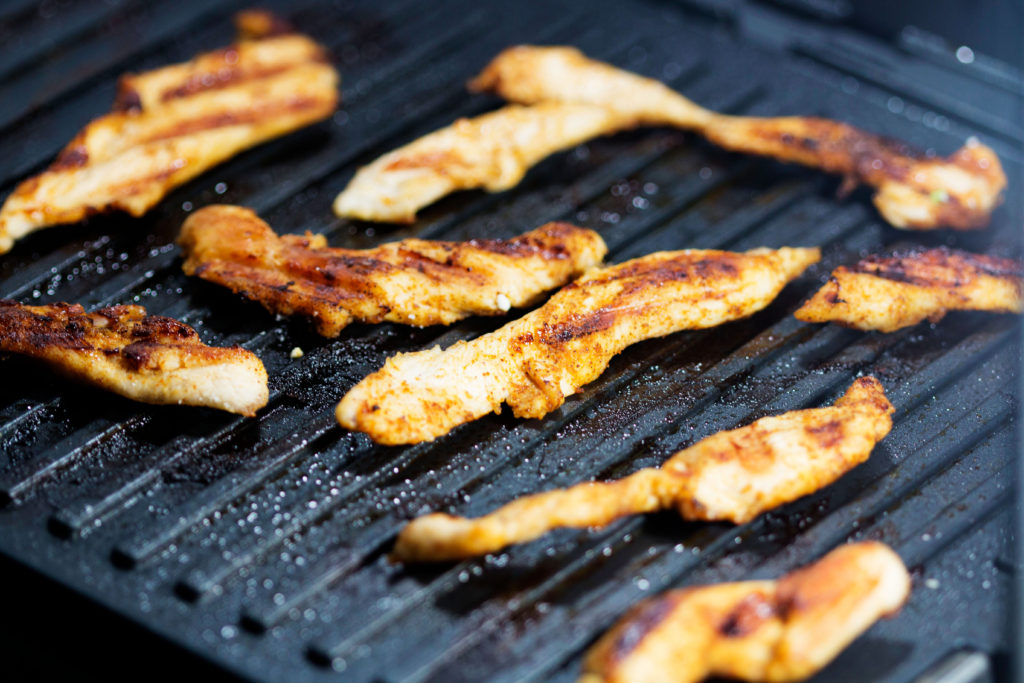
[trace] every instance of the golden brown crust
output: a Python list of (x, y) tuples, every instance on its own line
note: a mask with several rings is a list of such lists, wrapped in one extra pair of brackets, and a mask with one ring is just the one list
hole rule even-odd
[(431, 133), (383, 156), (361, 169), (334, 202), (334, 212), (341, 217), (396, 223), (413, 222), (419, 209), (456, 190), (479, 188), (495, 193), (515, 186), (532, 166), (549, 155), (595, 137), (631, 127), (636, 121), (600, 107), (552, 102), (530, 107), (512, 105), (472, 119), (460, 119), (450, 126)]
[(189, 62), (122, 77), (112, 112), (89, 123), (67, 146), (46, 171), (19, 184), (0, 210), (0, 254), (10, 249), (14, 241), (31, 232), (52, 225), (76, 222), (94, 213), (121, 210), (138, 217), (146, 212), (173, 188), (247, 148), (327, 117), (337, 107), (337, 73), (327, 62), (324, 49), (306, 36), (278, 32), (282, 27), (267, 13), (249, 12), (238, 18), (242, 33), (251, 37), (228, 47), (198, 56)]
[(254, 354), (239, 347), (221, 348), (204, 345), (194, 329), (174, 319), (162, 316), (148, 316), (141, 306), (112, 306), (88, 313), (79, 305), (60, 303), (43, 306), (29, 306), (0, 298), (0, 351), (39, 359), (59, 372), (136, 400), (150, 403), (206, 406), (251, 416), (268, 401), (267, 374), (262, 363)]
[(470, 85), (473, 90), (494, 92), (513, 102), (528, 104), (559, 102), (601, 106), (648, 125), (673, 125), (702, 133), (717, 144), (730, 150), (767, 156), (811, 166), (847, 177), (846, 189), (860, 182), (876, 187), (875, 204), (886, 219), (896, 227), (914, 229), (945, 227), (970, 230), (986, 226), (991, 212), (1001, 201), (1006, 179), (996, 154), (973, 139), (948, 158), (927, 158), (903, 144), (872, 135), (844, 123), (813, 117), (758, 118), (725, 116), (705, 110), (662, 84), (587, 58), (575, 48), (518, 46), (500, 53)]
[(342, 426), (369, 434), (377, 442), (389, 444), (415, 443), (444, 435), (454, 427), (500, 409), (507, 402), (517, 417), (540, 417), (561, 406), (567, 396), (598, 377), (616, 354), (631, 344), (685, 329), (701, 329), (748, 316), (768, 305), (784, 286), (821, 256), (817, 248), (783, 248), (778, 250), (758, 249), (743, 253), (703, 250), (661, 252), (590, 272), (561, 290), (539, 309), (469, 343), (460, 342), (443, 351), (436, 349), (397, 355), (353, 388), (339, 403), (337, 414)]
[(526, 496), (478, 519), (469, 519), (434, 513), (409, 522), (399, 535), (393, 554), (403, 561), (447, 561), (499, 551), (507, 545), (534, 540), (550, 530), (562, 527), (602, 527), (621, 517), (675, 507), (685, 519), (746, 522), (767, 511), (825, 487), (868, 458), (875, 444), (891, 430), (893, 408), (879, 382), (872, 376), (857, 379), (833, 407), (796, 411), (777, 416), (764, 418), (742, 428), (720, 432), (674, 455), (660, 469), (646, 468), (618, 481), (585, 483), (570, 488)]
[(804, 322), (833, 322), (858, 329), (890, 332), (928, 320), (937, 323), (949, 310), (979, 310), (1003, 313), (1021, 313), (1024, 309), (1024, 267), (1017, 261), (944, 248), (914, 250), (887, 257), (869, 256), (851, 267), (841, 266), (834, 271), (826, 284), (794, 314)]
[(692, 587), (665, 593), (634, 608), (594, 645), (585, 657), (581, 681), (610, 683), (647, 682), (695, 683), (711, 676), (778, 683), (803, 680), (823, 668), (879, 618), (896, 614), (910, 593), (910, 577), (900, 558), (889, 547), (873, 541), (840, 546), (817, 562), (774, 581), (753, 581)]
[(185, 272), (222, 285), (259, 302), (272, 312), (310, 317), (324, 336), (336, 336), (353, 320), (374, 323), (388, 321), (421, 326), (452, 323), (472, 315), (499, 315), (534, 302), (540, 295), (600, 263), (607, 249), (597, 233), (565, 223), (551, 223), (509, 240), (474, 240), (462, 243), (409, 239), (366, 250), (351, 250), (327, 247), (323, 236), (278, 235), (251, 210), (232, 206), (209, 206), (191, 215), (184, 223), (179, 241), (186, 257), (183, 267)]

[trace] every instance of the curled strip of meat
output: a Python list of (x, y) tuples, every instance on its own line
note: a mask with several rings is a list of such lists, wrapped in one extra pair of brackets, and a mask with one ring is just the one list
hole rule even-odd
[(682, 330), (707, 328), (749, 316), (771, 303), (785, 285), (821, 257), (817, 248), (782, 248), (777, 250), (757, 249), (742, 253), (707, 250), (660, 252), (590, 272), (556, 293), (541, 307), (491, 333), (441, 350), (437, 348), (397, 355), (350, 390), (338, 405), (337, 416), (341, 426), (366, 433), (380, 444), (416, 443), (446, 434), (457, 426), (498, 410), (507, 402), (517, 417), (540, 417), (561, 406), (567, 396), (598, 377), (615, 355), (631, 344)]
[(644, 125), (668, 125), (696, 131), (724, 148), (811, 166), (846, 177), (845, 190), (863, 182), (876, 188), (874, 203), (886, 220), (896, 227), (911, 229), (953, 228), (966, 230), (986, 227), (992, 210), (999, 204), (1007, 181), (996, 153), (973, 138), (947, 158), (929, 158), (901, 143), (882, 138), (840, 122), (814, 117), (789, 117), (767, 118), (728, 116), (704, 109), (661, 83), (586, 57), (579, 50), (569, 47), (516, 46), (500, 53), (469, 86), (476, 91), (492, 91), (514, 103), (529, 104), (557, 102), (601, 106)]
[(462, 243), (408, 239), (365, 250), (329, 248), (323, 235), (278, 235), (250, 209), (217, 204), (193, 213), (184, 223), (179, 241), (185, 255), (184, 272), (224, 286), (260, 303), (274, 313), (309, 316), (323, 336), (335, 337), (353, 320), (374, 323), (387, 321), (420, 326), (452, 323), (472, 315), (503, 315), (513, 307), (528, 306), (545, 293), (600, 263), (607, 249), (598, 233), (565, 223), (554, 222), (508, 240), (473, 240)]
[(918, 249), (888, 257), (870, 256), (851, 266), (841, 266), (832, 273), (827, 283), (794, 314), (799, 320), (818, 323), (831, 322), (858, 329), (890, 332), (928, 320), (936, 323), (950, 310), (976, 310), (1003, 313), (1021, 313), (1024, 309), (1024, 267), (1017, 261), (944, 248)]
[(610, 482), (593, 482), (521, 498), (481, 518), (471, 519), (435, 513), (413, 520), (400, 532), (393, 555), (404, 561), (439, 561), (457, 559), (495, 552), (511, 544), (527, 542), (557, 528), (602, 527), (624, 516), (674, 508), (688, 520), (726, 520), (742, 524), (773, 508), (823, 488), (868, 458), (875, 444), (890, 431), (892, 408), (880, 383), (873, 377), (859, 378), (832, 407), (796, 411), (761, 419), (745, 427), (716, 434), (674, 455), (660, 468), (643, 469), (623, 479)]
[(37, 359), (60, 373), (138, 401), (156, 404), (177, 404), (209, 407), (252, 417), (268, 400), (267, 374), (262, 362), (252, 353), (239, 347), (211, 347), (203, 344), (194, 329), (174, 319), (162, 316), (148, 316), (142, 306), (112, 306), (87, 314), (82, 306), (63, 303), (40, 306), (29, 306), (0, 298), (0, 352), (22, 355)]
[(112, 112), (92, 121), (70, 142), (46, 171), (19, 184), (0, 210), (0, 253), (10, 250), (16, 240), (44, 227), (75, 222), (95, 213), (119, 210), (140, 217), (174, 188), (245, 149), (323, 119), (336, 110), (338, 73), (328, 63), (324, 49), (306, 36), (284, 32), (279, 21), (265, 13), (249, 11), (236, 18), (244, 39), (226, 48), (200, 55), (188, 62), (122, 77)]
[(896, 614), (911, 593), (911, 579), (900, 557), (884, 544), (869, 541), (841, 546), (814, 563), (772, 581), (751, 581), (689, 587), (664, 593), (635, 607), (593, 646), (584, 659), (581, 683), (695, 683), (713, 675), (753, 682), (779, 683), (804, 680), (825, 667), (880, 618)]
[(460, 119), (450, 126), (429, 134), (383, 156), (361, 169), (334, 202), (334, 211), (338, 216), (366, 220), (399, 223), (413, 222), (419, 209), (456, 190), (482, 188), (492, 192), (506, 190), (518, 184), (529, 168), (547, 156), (593, 138), (631, 127), (635, 120), (607, 109), (583, 104), (549, 102), (530, 107), (512, 105), (472, 119)]

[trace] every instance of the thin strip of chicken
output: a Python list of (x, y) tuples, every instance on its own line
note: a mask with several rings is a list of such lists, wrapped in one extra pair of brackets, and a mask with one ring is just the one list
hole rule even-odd
[(715, 143), (729, 150), (766, 156), (810, 166), (846, 176), (845, 191), (862, 182), (878, 189), (873, 201), (884, 218), (896, 227), (911, 229), (953, 228), (974, 229), (987, 226), (991, 211), (1000, 203), (1007, 180), (995, 152), (971, 137), (963, 147), (946, 158), (930, 158), (901, 143), (875, 136), (840, 122), (814, 117), (787, 117), (769, 118), (726, 116), (703, 108), (661, 83), (586, 57), (579, 50), (569, 47), (516, 46), (501, 52), (469, 86), (474, 91), (492, 91), (513, 102), (528, 104), (559, 102), (601, 106), (646, 125), (669, 125), (699, 132)]
[(1024, 267), (1017, 261), (944, 248), (918, 249), (889, 257), (869, 256), (851, 267), (841, 266), (834, 271), (826, 284), (794, 314), (799, 320), (816, 323), (831, 322), (858, 329), (890, 332), (928, 320), (937, 323), (949, 310), (977, 310), (1001, 313), (1024, 313)]
[(375, 323), (386, 321), (421, 326), (452, 323), (472, 315), (502, 315), (512, 308), (529, 305), (547, 291), (565, 283), (603, 260), (607, 248), (598, 233), (565, 223), (551, 223), (509, 240), (474, 240), (463, 243), (409, 239), (365, 250), (329, 248), (323, 235), (278, 235), (252, 211), (241, 207), (217, 205), (195, 212), (184, 223), (179, 241), (185, 255), (184, 272), (227, 287), (258, 302), (274, 313), (311, 317), (321, 335), (334, 337), (353, 320)]
[(506, 401), (517, 417), (540, 417), (561, 406), (567, 396), (598, 377), (616, 354), (633, 343), (683, 330), (707, 328), (751, 315), (768, 305), (787, 283), (820, 258), (818, 248), (783, 248), (778, 250), (758, 249), (743, 253), (708, 250), (661, 252), (590, 272), (561, 290), (537, 310), (471, 342), (459, 342), (443, 351), (438, 348), (397, 355), (350, 390), (338, 405), (337, 416), (342, 427), (367, 433), (374, 441), (386, 444), (418, 443), (444, 435), (457, 426), (499, 410)]
[[(201, 55), (188, 62), (122, 78), (113, 111), (89, 123), (65, 148), (46, 171), (19, 184), (0, 210), (0, 253), (10, 250), (16, 240), (34, 231), (54, 225), (76, 222), (94, 213), (119, 210), (141, 217), (172, 189), (243, 150), (329, 116), (336, 109), (338, 74), (327, 62), (323, 48), (306, 36), (291, 34), (243, 40), (227, 48)], [(260, 26), (253, 19), (262, 15), (250, 12), (238, 17), (240, 27)]]
[(603, 107), (549, 102), (530, 107), (513, 105), (470, 119), (460, 119), (450, 126), (431, 133), (385, 155), (359, 170), (334, 203), (334, 212), (341, 217), (396, 223), (413, 222), (419, 209), (456, 190), (482, 188), (492, 192), (506, 190), (518, 184), (529, 168), (549, 155), (593, 138), (632, 127), (636, 120)]
[(142, 306), (112, 306), (87, 314), (82, 306), (63, 303), (40, 306), (23, 305), (11, 300), (0, 299), (0, 352), (23, 355), (40, 360), (57, 372), (137, 401), (155, 404), (176, 404), (208, 407), (252, 417), (268, 401), (267, 372), (258, 357), (241, 347), (211, 347), (203, 344), (195, 330), (181, 322), (164, 316), (148, 316)]
[(906, 601), (912, 588), (909, 573), (899, 556), (883, 543), (870, 541), (840, 546), (814, 563), (775, 580), (753, 581), (689, 587), (664, 593), (635, 607), (593, 646), (584, 659), (581, 683), (695, 683), (712, 676), (755, 682), (780, 683), (804, 680), (822, 669), (881, 617), (894, 616)]
[(618, 481), (585, 483), (570, 488), (526, 496), (480, 518), (471, 519), (436, 513), (417, 518), (404, 527), (397, 540), (393, 556), (404, 561), (448, 561), (495, 552), (509, 545), (531, 541), (556, 528), (602, 527), (624, 516), (675, 508), (687, 520), (727, 520), (738, 524), (825, 487), (868, 458), (875, 444), (890, 431), (892, 408), (880, 383), (873, 376), (857, 379), (835, 406), (791, 412), (761, 419), (744, 427), (716, 434), (674, 455), (660, 468), (646, 468)]

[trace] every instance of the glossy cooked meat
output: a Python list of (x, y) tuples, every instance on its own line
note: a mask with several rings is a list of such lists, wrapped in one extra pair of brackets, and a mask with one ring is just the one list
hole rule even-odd
[(78, 221), (98, 212), (121, 210), (140, 217), (172, 189), (243, 150), (329, 116), (337, 107), (337, 72), (328, 64), (324, 49), (309, 38), (295, 34), (260, 36), (255, 32), (276, 30), (280, 26), (265, 13), (247, 12), (237, 18), (244, 40), (223, 49), (197, 56), (189, 62), (122, 77), (113, 111), (89, 123), (69, 144), (46, 171), (19, 184), (0, 210), (0, 253), (10, 250), (15, 240), (44, 227)]
[(1024, 285), (1024, 267), (1016, 261), (943, 248), (910, 251), (890, 257), (870, 256), (850, 267), (841, 266), (834, 271), (826, 284), (794, 314), (804, 322), (833, 322), (858, 329), (890, 332), (928, 320), (937, 323), (949, 310), (978, 310), (1005, 313), (1021, 313), (1024, 309), (1021, 290)]
[(817, 248), (783, 248), (778, 250), (758, 249), (743, 253), (703, 250), (661, 252), (590, 272), (561, 290), (539, 308), (495, 331), (468, 342), (459, 342), (443, 351), (437, 348), (395, 356), (349, 391), (338, 405), (337, 416), (341, 426), (369, 434), (374, 441), (386, 444), (417, 443), (444, 435), (457, 426), (499, 410), (507, 402), (516, 416), (539, 418), (562, 405), (566, 397), (598, 377), (616, 354), (633, 343), (687, 329), (707, 328), (750, 315), (768, 305), (785, 285), (821, 257)]
[(884, 544), (871, 541), (840, 546), (816, 562), (773, 581), (751, 581), (691, 587), (666, 592), (635, 607), (593, 646), (584, 659), (581, 683), (695, 683), (711, 676), (755, 682), (779, 683), (804, 680), (822, 669), (880, 618), (895, 615), (906, 601), (911, 589), (910, 577), (900, 557)]
[(339, 217), (394, 223), (413, 222), (419, 209), (456, 190), (482, 188), (492, 192), (506, 190), (518, 184), (529, 168), (547, 156), (595, 137), (631, 127), (635, 120), (602, 107), (552, 102), (530, 107), (512, 105), (472, 119), (460, 119), (450, 126), (429, 134), (383, 156), (359, 170), (344, 191), (335, 198), (334, 211)]
[(330, 248), (322, 235), (278, 235), (251, 210), (233, 206), (209, 206), (191, 215), (184, 223), (179, 241), (186, 257), (183, 271), (221, 285), (263, 304), (269, 311), (287, 315), (297, 314), (312, 318), (320, 335), (335, 337), (353, 320), (375, 323), (386, 321), (421, 326), (452, 323), (472, 315), (502, 315), (512, 308), (531, 304), (546, 291), (559, 286), (600, 263), (607, 249), (598, 233), (565, 223), (550, 223), (512, 239), (449, 242), (408, 239), (365, 250)]
[(575, 48), (522, 46), (506, 49), (494, 59), (471, 84), (473, 90), (494, 92), (513, 102), (524, 104), (560, 102), (601, 106), (635, 119), (638, 124), (676, 126), (698, 132), (728, 150), (768, 156), (817, 168), (845, 176), (845, 191), (862, 182), (878, 189), (873, 202), (887, 221), (897, 227), (911, 229), (953, 228), (970, 230), (988, 225), (990, 213), (999, 203), (1007, 181), (995, 152), (973, 139), (947, 158), (930, 158), (903, 144), (873, 135), (843, 123), (815, 117), (764, 118), (727, 116), (704, 109), (660, 83), (590, 59)]
[(0, 298), (0, 352), (23, 355), (39, 360), (61, 374), (145, 403), (203, 406), (251, 416), (268, 402), (267, 373), (261, 361), (252, 353), (239, 347), (211, 347), (203, 344), (195, 330), (181, 322), (164, 316), (148, 316), (141, 306), (112, 306), (87, 314), (82, 306), (63, 303), (41, 306), (29, 306)]
[(674, 455), (660, 468), (646, 468), (618, 481), (585, 483), (566, 489), (525, 496), (481, 518), (470, 519), (435, 513), (411, 521), (398, 536), (393, 556), (403, 561), (445, 561), (496, 552), (509, 545), (533, 540), (556, 528), (602, 527), (624, 516), (674, 508), (687, 520), (727, 520), (738, 524), (746, 522), (767, 511), (827, 486), (868, 458), (875, 444), (890, 431), (892, 408), (880, 383), (873, 376), (858, 379), (832, 407), (801, 410), (761, 419), (745, 427), (718, 433)]

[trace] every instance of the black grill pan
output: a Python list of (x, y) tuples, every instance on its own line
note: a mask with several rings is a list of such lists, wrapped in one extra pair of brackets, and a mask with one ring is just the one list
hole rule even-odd
[[(142, 220), (113, 215), (31, 236), (0, 260), (0, 295), (27, 302), (136, 303), (195, 325), (207, 343), (244, 345), (262, 357), (271, 376), (271, 403), (251, 421), (200, 409), (146, 406), (70, 384), (17, 359), (0, 359), (0, 543), (9, 594), (31, 601), (9, 643), (23, 675), (72, 674), (140, 659), (187, 674), (213, 670), (259, 680), (572, 680), (586, 648), (632, 604), (669, 587), (779, 575), (850, 539), (876, 538), (891, 544), (914, 571), (914, 596), (898, 618), (874, 626), (815, 681), (979, 680), (1008, 674), (1016, 572), (1013, 475), (1018, 454), (1019, 320), (962, 312), (939, 323), (882, 335), (798, 323), (791, 314), (835, 266), (868, 254), (922, 243), (1021, 257), (1021, 73), (973, 48), (974, 60), (918, 28), (881, 39), (845, 26), (824, 4), (625, 1), (617, 3), (317, 2), (268, 3), (331, 49), (343, 79), (343, 106), (332, 119), (245, 153), (177, 190)], [(187, 213), (215, 201), (250, 205), (281, 233), (313, 230), (339, 246), (364, 247), (409, 236), (450, 239), (508, 237), (557, 218), (599, 230), (615, 262), (660, 249), (822, 245), (825, 258), (760, 314), (722, 327), (640, 343), (618, 356), (603, 376), (541, 421), (490, 415), (431, 444), (387, 449), (336, 426), (332, 408), (347, 389), (394, 353), (471, 338), (501, 325), (500, 320), (470, 320), (447, 329), (354, 325), (332, 342), (213, 286), (184, 277), (173, 241)], [(493, 109), (498, 100), (467, 94), (462, 84), (502, 48), (519, 42), (575, 44), (594, 57), (661, 79), (705, 106), (742, 115), (808, 114), (839, 118), (945, 156), (973, 134), (997, 150), (1010, 177), (1010, 192), (989, 229), (970, 234), (901, 232), (883, 224), (863, 190), (837, 200), (838, 179), (805, 169), (727, 153), (692, 135), (667, 129), (638, 130), (595, 141), (542, 162), (516, 189), (495, 196), (471, 191), (443, 199), (407, 228), (335, 220), (329, 205), (360, 164), (457, 118)], [(385, 557), (403, 522), (430, 509), (478, 515), (523, 494), (652, 466), (699, 438), (772, 413), (830, 403), (857, 375), (880, 377), (897, 409), (895, 427), (866, 463), (831, 487), (742, 526), (684, 523), (671, 513), (626, 519), (596, 532), (565, 531), (497, 555), (453, 565), (404, 568)], [(231, 40), (230, 17), (243, 3), (223, 0), (97, 3), (64, 0), (0, 7), (0, 193), (44, 166), (87, 120), (110, 107), (118, 74), (178, 61)], [(53, 637), (69, 658), (46, 657)]]

